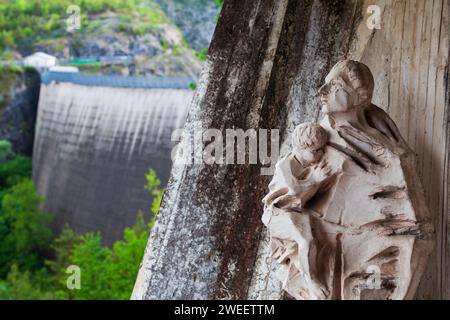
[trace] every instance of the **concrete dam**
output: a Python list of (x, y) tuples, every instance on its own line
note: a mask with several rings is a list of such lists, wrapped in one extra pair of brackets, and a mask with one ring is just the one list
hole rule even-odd
[(145, 174), (150, 168), (155, 169), (164, 186), (167, 182), (171, 166), (170, 154), (174, 144), (170, 139), (174, 129), (183, 127), (194, 91), (186, 88), (192, 79), (178, 78), (116, 77), (75, 74), (47, 73), (42, 75), (33, 153), (33, 180), (39, 194), (45, 198), (44, 208), (55, 215), (54, 227), (59, 231), (66, 223), (79, 232), (101, 231), (106, 245), (121, 238), (124, 227), (133, 225), (138, 211), (142, 210), (148, 219), (151, 202), (151, 194), (143, 188), (146, 183)]

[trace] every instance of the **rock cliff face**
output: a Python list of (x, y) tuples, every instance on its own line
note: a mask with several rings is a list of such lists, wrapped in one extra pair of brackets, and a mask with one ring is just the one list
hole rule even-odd
[(61, 59), (68, 59), (74, 57), (80, 58), (117, 57), (127, 57), (133, 62), (129, 65), (123, 64), (108, 64), (78, 65), (83, 72), (121, 75), (138, 74), (165, 76), (186, 76), (197, 77), (201, 68), (201, 61), (195, 57), (195, 51), (188, 46), (181, 31), (168, 20), (154, 26), (143, 25), (141, 30), (139, 26), (143, 23), (138, 16), (134, 21), (130, 17), (112, 12), (106, 12), (100, 14), (88, 16), (89, 24), (80, 30), (73, 33), (64, 33), (59, 37), (43, 40), (37, 43), (33, 49), (51, 54)]
[(32, 69), (24, 69), (5, 67), (0, 67), (0, 139), (9, 140), (12, 144), (14, 152), (25, 155), (31, 155), (33, 147), (34, 131), (34, 127), (38, 103), (40, 79), (38, 73)]
[(216, 2), (212, 0), (156, 0), (160, 5), (170, 20), (178, 26), (183, 32), (187, 41), (191, 44), (194, 49), (199, 50), (208, 47), (212, 37), (216, 23), (216, 17), (220, 14), (220, 9)]
[(179, 89), (178, 82), (151, 83), (147, 78), (88, 78), (82, 75), (73, 75), (76, 79), (59, 79), (53, 82), (46, 77), (41, 89), (36, 129), (36, 136), (33, 157), (33, 179), (40, 194), (45, 197), (45, 209), (56, 214), (55, 229), (60, 229), (66, 222), (79, 232), (94, 231), (101, 231), (107, 245), (120, 238), (124, 227), (133, 224), (138, 210), (144, 211), (148, 218), (151, 195), (144, 189), (146, 172), (151, 168), (155, 169), (162, 182), (166, 184), (171, 165), (172, 131), (177, 128), (182, 128), (192, 94), (191, 90)]
[[(62, 64), (75, 64), (84, 72), (103, 74), (130, 75), (185, 76), (198, 77), (203, 62), (196, 56), (196, 51), (208, 47), (216, 22), (215, 18), (219, 13), (218, 0), (159, 0), (82, 1), (73, 4), (79, 6), (79, 15), (67, 12), (70, 2), (54, 0), (48, 0), (45, 5), (12, 3), (2, 9), (2, 34), (0, 34), (0, 60), (18, 60), (37, 51), (42, 51), (57, 57)], [(90, 63), (81, 63), (73, 59), (88, 59)]]

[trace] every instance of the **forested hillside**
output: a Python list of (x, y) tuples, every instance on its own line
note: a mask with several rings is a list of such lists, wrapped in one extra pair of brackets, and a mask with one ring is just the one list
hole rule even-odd
[[(0, 0), (0, 60), (19, 59), (36, 51), (42, 51), (62, 59), (80, 58), (93, 59), (100, 57), (129, 57), (132, 63), (126, 65), (114, 64), (104, 66), (96, 61), (81, 65), (82, 71), (94, 73), (123, 74), (141, 74), (165, 76), (198, 76), (202, 63), (196, 58), (194, 49), (178, 26), (172, 22), (156, 0), (33, 0)], [(213, 30), (214, 18), (218, 13), (218, 6), (215, 0), (175, 0), (170, 2), (187, 10), (191, 2), (194, 10), (200, 10), (200, 14), (179, 14), (173, 17), (183, 26), (195, 24), (193, 28), (184, 28), (188, 33), (188, 37), (196, 45), (203, 36), (206, 40), (200, 40), (202, 44), (207, 43)], [(73, 23), (76, 13), (73, 8), (74, 5), (79, 7), (80, 28), (70, 31), (67, 25)], [(199, 22), (199, 18), (208, 20), (209, 28), (205, 29)]]

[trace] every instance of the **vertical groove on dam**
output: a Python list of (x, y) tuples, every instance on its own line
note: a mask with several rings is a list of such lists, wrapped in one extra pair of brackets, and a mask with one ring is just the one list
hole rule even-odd
[(170, 140), (173, 129), (183, 127), (189, 104), (193, 94), (192, 90), (161, 88), (137, 88), (114, 86), (85, 85), (68, 82), (50, 81), (42, 83), (38, 110), (33, 158), (33, 179), (39, 194), (45, 198), (44, 208), (55, 215), (55, 229), (60, 230), (66, 222), (78, 232), (101, 231), (107, 245), (122, 237), (123, 227), (134, 224), (137, 211), (142, 209), (148, 218), (151, 201), (150, 193), (143, 188), (146, 183), (145, 174), (149, 168), (155, 168), (164, 186), (167, 182), (171, 165), (170, 153), (174, 143)]

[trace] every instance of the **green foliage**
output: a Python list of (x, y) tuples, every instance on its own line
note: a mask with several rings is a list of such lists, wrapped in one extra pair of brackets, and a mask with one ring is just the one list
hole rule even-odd
[(42, 288), (35, 276), (33, 277), (28, 270), (24, 271), (25, 272), (20, 271), (16, 264), (13, 264), (5, 280), (0, 280), (0, 300), (46, 300), (54, 298), (51, 293)]
[(166, 16), (161, 8), (156, 2), (152, 1), (148, 1), (146, 4), (147, 9), (145, 9), (141, 4), (140, 9), (141, 10), (145, 10), (144, 12), (147, 18), (149, 23), (153, 25), (159, 25), (168, 23), (168, 20)]
[[(25, 218), (25, 217), (7, 211), (5, 214), (2, 204), (4, 197), (13, 191), (12, 189), (15, 185), (28, 178), (31, 177), (31, 159), (26, 157), (19, 156), (5, 163), (0, 163), (0, 278), (5, 276), (14, 262), (13, 260), (21, 254), (17, 251), (13, 231), (14, 227), (18, 228), (23, 222), (23, 221), (16, 222)], [(33, 263), (35, 256), (31, 256), (28, 265)], [(17, 192), (13, 192), (12, 194), (17, 197)], [(11, 195), (9, 195), (9, 201), (11, 204)], [(29, 197), (25, 194), (25, 198)]]
[(23, 156), (16, 156), (15, 158), (9, 161), (4, 163), (0, 163), (0, 202), (3, 197), (3, 193), (8, 192), (8, 189), (18, 183), (25, 178), (31, 177), (32, 169), (32, 162), (31, 158)]
[[(19, 76), (22, 71), (20, 67), (14, 65), (6, 66), (0, 66), (0, 109), (6, 107), (11, 97), (9, 97), (11, 88), (14, 83)], [(0, 40), (1, 38), (1, 30), (0, 32)]]
[(0, 65), (0, 71), (2, 75), (2, 77), (4, 77), (3, 74), (8, 74), (8, 76), (11, 76), (11, 73), (16, 75), (22, 72), (23, 70), (23, 68), (19, 66), (12, 64), (13, 65), (4, 66)]
[(193, 82), (190, 82), (188, 86), (190, 89), (195, 90), (196, 90), (198, 86), (197, 83)]
[(71, 264), (79, 266), (81, 270), (81, 290), (71, 290), (74, 299), (110, 299), (111, 293), (109, 282), (109, 270), (112, 260), (112, 254), (109, 248), (102, 246), (101, 242), (102, 240), (100, 233), (88, 233), (83, 235), (79, 244), (74, 245), (71, 257)]
[[(150, 225), (145, 222), (142, 211), (137, 217), (135, 225), (130, 228), (125, 228), (123, 240), (116, 241), (111, 249), (102, 245), (102, 238), (100, 233), (87, 233), (82, 236), (77, 235), (74, 231), (67, 227), (54, 242), (53, 248), (56, 254), (56, 259), (47, 263), (52, 271), (56, 272), (59, 288), (56, 295), (58, 298), (82, 300), (89, 299), (129, 299), (134, 285), (150, 231)], [(66, 285), (67, 276), (64, 271), (68, 265), (76, 265), (80, 267), (81, 273), (81, 290), (67, 290)]]
[(48, 213), (40, 209), (42, 199), (36, 192), (30, 179), (26, 179), (11, 187), (9, 192), (3, 196), (0, 220), (0, 256), (0, 275), (4, 275), (5, 271), (15, 264), (21, 269), (33, 270), (43, 266), (43, 256), (48, 250), (52, 237), (52, 232), (49, 226), (52, 216)]
[[(126, 30), (137, 32), (134, 34), (139, 34), (151, 28), (168, 23), (168, 19), (158, 4), (153, 0), (37, 0), (0, 0), (0, 51), (7, 49), (24, 49), (32, 50), (33, 43), (45, 38), (52, 39), (65, 36), (69, 36), (66, 31), (66, 20), (69, 16), (67, 10), (70, 5), (76, 5), (80, 7), (81, 29), (92, 33), (98, 25), (98, 21), (94, 17), (91, 21), (91, 16), (110, 11), (134, 17), (133, 23), (129, 23), (132, 27)], [(125, 26), (122, 22), (121, 27)]]
[[(159, 187), (161, 183), (154, 169), (150, 169), (146, 175), (147, 184), (143, 187), (151, 192), (152, 202), (150, 209), (153, 215), (149, 223), (145, 221), (144, 212), (139, 212), (134, 226), (125, 228), (122, 240), (115, 242), (111, 249), (102, 245), (102, 238), (100, 233), (89, 233), (80, 236), (67, 225), (51, 245), (56, 256), (51, 260), (45, 262), (54, 276), (54, 281), (57, 287), (55, 297), (61, 299), (129, 299), (131, 294), (152, 226), (160, 205), (163, 192)], [(81, 273), (81, 290), (69, 290), (66, 286), (67, 275), (64, 270), (70, 265), (76, 265), (80, 267)]]
[[(80, 244), (82, 240), (80, 235), (68, 226), (70, 225), (65, 225), (63, 229), (59, 235), (53, 241), (51, 245), (54, 255), (54, 259), (46, 260), (45, 263), (54, 276), (54, 280), (58, 281), (66, 276), (66, 269), (71, 263), (71, 257), (74, 246)], [(66, 283), (64, 281), (63, 285)]]
[(42, 200), (37, 194), (30, 179), (31, 175), (31, 159), (19, 156), (0, 165), (0, 288), (0, 299), (50, 299), (53, 295), (47, 289), (52, 286), (46, 269), (42, 267), (45, 254), (48, 250), (52, 234), (48, 225), (51, 219), (51, 215), (41, 210), (40, 205)]
[[(163, 192), (159, 187), (160, 181), (154, 170), (149, 170), (146, 176), (147, 183), (144, 188), (150, 191), (152, 198), (151, 212), (153, 216), (147, 224), (143, 212), (139, 212), (134, 226), (125, 228), (122, 241), (117, 240), (111, 248), (102, 245), (102, 234), (91, 232), (81, 235), (66, 225), (58, 236), (52, 240), (52, 233), (49, 227), (52, 216), (39, 208), (43, 198), (38, 196), (30, 179), (31, 173), (31, 162), (29, 158), (17, 157), (0, 165), (0, 193), (1, 197), (0, 218), (0, 299), (129, 299), (134, 285), (150, 231), (159, 208)], [(68, 275), (66, 271), (69, 265), (77, 265), (81, 271), (81, 288), (72, 290), (67, 289)]]
[(207, 48), (202, 48), (200, 51), (196, 52), (195, 51), (195, 56), (199, 58), (200, 60), (205, 61), (207, 58), (208, 50)]
[(161, 202), (164, 190), (160, 189), (159, 187), (161, 183), (154, 169), (150, 169), (147, 173), (146, 176), (147, 184), (143, 187), (150, 192), (152, 196), (152, 204), (150, 210), (153, 213), (152, 218), (150, 222), (150, 228), (152, 228), (154, 224)]
[(124, 233), (124, 240), (115, 242), (113, 247), (112, 260), (109, 270), (111, 291), (111, 295), (110, 299), (129, 299), (138, 273), (140, 263), (143, 257), (150, 230), (150, 225), (145, 223), (144, 216), (142, 212), (138, 214), (135, 226), (131, 228), (125, 228)]
[(4, 163), (7, 160), (11, 159), (14, 155), (14, 153), (12, 149), (12, 145), (9, 141), (5, 140), (0, 140), (0, 163)]

